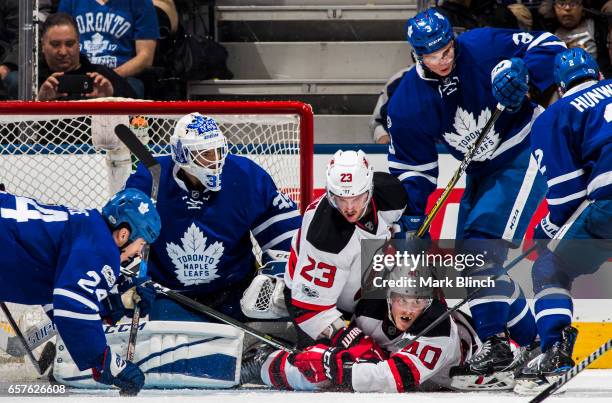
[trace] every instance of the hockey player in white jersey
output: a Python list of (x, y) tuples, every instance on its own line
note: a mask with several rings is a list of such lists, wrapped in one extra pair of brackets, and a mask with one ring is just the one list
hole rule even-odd
[(302, 226), (293, 239), (289, 261), (284, 275), (286, 302), (290, 315), (298, 330), (298, 343), (300, 347), (314, 344), (316, 340), (331, 337), (346, 326), (343, 312), (352, 313), (360, 297), (361, 277), (361, 241), (369, 239), (391, 239), (392, 227), (406, 208), (406, 197), (398, 180), (387, 173), (375, 172), (362, 151), (337, 151), (327, 166), (326, 194), (310, 205), (305, 212)]
[(572, 354), (578, 330), (571, 326), (573, 315), (573, 304), (570, 292), (574, 279), (581, 275), (593, 273), (612, 256), (612, 158), (612, 80), (603, 80), (596, 61), (582, 48), (573, 48), (557, 55), (554, 68), (555, 81), (562, 97), (544, 112), (534, 124), (531, 145), (542, 173), (547, 178), (549, 189), (547, 195), (549, 213), (535, 229), (534, 238), (541, 240), (538, 257), (532, 272), (535, 297), (534, 304), (542, 352), (517, 374), (515, 391), (522, 393), (534, 392), (543, 389), (574, 366)]
[[(487, 263), (483, 269), (463, 273), (469, 277), (502, 275), (501, 268), (507, 256), (509, 246), (520, 244), (530, 219), (545, 193), (545, 184), (529, 151), (529, 135), (532, 123), (542, 110), (532, 99), (547, 100), (554, 91), (551, 71), (555, 54), (563, 50), (566, 46), (550, 33), (528, 32), (490, 28), (475, 29), (454, 37), (450, 22), (433, 8), (420, 13), (408, 21), (407, 38), (413, 49), (416, 60), (415, 68), (407, 72), (388, 105), (388, 126), (391, 138), (388, 156), (390, 172), (401, 180), (409, 199), (405, 217), (401, 221), (406, 230), (417, 230), (424, 217), (428, 196), (436, 189), (438, 174), (437, 142), (442, 142), (454, 157), (461, 160), (499, 103), (505, 108), (467, 168), (466, 186), (460, 203), (456, 239), (505, 240), (478, 244), (486, 247)], [(484, 289), (469, 302), (476, 329), (485, 346), (462, 368), (458, 368), (455, 375), (476, 378), (485, 372), (506, 370), (513, 363), (513, 357), (506, 331), (522, 346), (531, 345), (536, 335), (535, 320), (526, 303), (522, 290), (510, 277), (503, 275), (493, 288)], [(484, 250), (466, 250), (465, 253), (482, 253)], [(531, 88), (532, 98), (525, 96)]]
[(101, 213), (96, 210), (76, 210), (63, 206), (42, 205), (33, 199), (0, 191), (0, 248), (2, 259), (2, 280), (0, 284), (0, 301), (31, 305), (42, 305), (54, 323), (71, 357), (80, 370), (92, 369), (94, 379), (105, 384), (114, 385), (131, 394), (137, 393), (144, 385), (144, 375), (137, 365), (123, 360), (116, 349), (110, 348), (105, 338), (101, 320), (113, 321), (125, 315), (126, 311), (119, 291), (135, 287), (140, 297), (139, 305), (144, 315), (150, 309), (155, 292), (146, 282), (148, 277), (133, 281), (120, 275), (120, 265), (139, 255), (144, 244), (153, 242), (160, 232), (160, 218), (151, 199), (136, 189), (126, 189), (114, 196), (104, 207)]
[[(395, 346), (400, 341), (414, 336), (447, 310), (446, 305), (435, 296), (431, 288), (411, 287), (389, 287), (386, 291), (387, 299), (362, 299), (357, 305), (351, 325), (345, 330), (340, 332), (329, 340), (319, 340), (318, 344), (306, 348), (303, 352), (295, 354), (276, 352), (270, 355), (263, 364), (261, 374), (264, 383), (280, 388), (302, 390), (317, 390), (326, 389), (361, 392), (382, 392), (393, 393), (446, 388), (452, 387), (449, 372), (452, 367), (461, 364), (473, 354), (479, 343), (469, 317), (458, 311), (450, 316), (410, 345), (403, 347)], [(427, 268), (412, 272), (404, 268), (396, 268), (390, 275), (390, 280), (397, 281), (405, 277), (415, 278)]]

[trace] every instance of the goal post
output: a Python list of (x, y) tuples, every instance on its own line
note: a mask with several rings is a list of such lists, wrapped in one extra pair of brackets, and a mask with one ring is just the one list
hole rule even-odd
[(312, 199), (313, 183), (313, 114), (310, 105), (294, 101), (196, 101), (174, 102), (104, 100), (95, 102), (0, 102), (0, 183), (4, 183), (8, 192), (35, 198), (43, 203), (62, 204), (78, 208), (100, 208), (117, 187), (112, 181), (123, 183), (133, 168), (124, 154), (99, 148), (92, 141), (92, 132), (109, 130), (115, 117), (117, 122), (128, 122), (156, 156), (170, 154), (169, 138), (173, 131), (176, 120), (189, 112), (198, 112), (216, 119), (230, 144), (230, 152), (253, 159), (271, 174), (278, 188), (291, 196), (303, 211)]

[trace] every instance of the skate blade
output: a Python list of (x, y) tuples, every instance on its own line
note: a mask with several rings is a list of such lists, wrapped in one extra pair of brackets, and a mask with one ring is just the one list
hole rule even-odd
[[(514, 392), (520, 395), (535, 395), (539, 393), (544, 390), (561, 377), (559, 376), (550, 376), (546, 377), (542, 376), (528, 379), (520, 379), (516, 380), (516, 383), (514, 388)], [(554, 394), (558, 393), (563, 390), (558, 390), (554, 392)]]
[(451, 378), (451, 387), (458, 390), (467, 391), (490, 390), (512, 390), (515, 385), (512, 371), (500, 372), (488, 375), (464, 375), (456, 376)]

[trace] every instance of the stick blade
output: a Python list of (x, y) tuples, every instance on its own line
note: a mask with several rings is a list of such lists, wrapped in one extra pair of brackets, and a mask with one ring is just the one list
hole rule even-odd
[(115, 127), (115, 132), (118, 137), (128, 148), (131, 152), (135, 154), (138, 159), (148, 168), (152, 167), (158, 163), (146, 147), (131, 130), (125, 124), (120, 124)]

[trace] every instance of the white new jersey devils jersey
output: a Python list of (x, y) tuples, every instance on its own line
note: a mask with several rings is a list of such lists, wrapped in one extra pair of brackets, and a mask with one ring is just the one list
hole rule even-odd
[(370, 202), (372, 210), (357, 223), (350, 223), (329, 202), (324, 196), (310, 205), (304, 215), (300, 231), (293, 237), (291, 253), (284, 281), (291, 291), (290, 312), (295, 323), (311, 338), (316, 339), (326, 327), (342, 316), (342, 311), (352, 313), (360, 297), (361, 277), (361, 241), (369, 239), (389, 239), (392, 234), (391, 229), (394, 222), (398, 221), (407, 204), (407, 197), (398, 179), (386, 173), (376, 172), (373, 179), (374, 183), (373, 197)]
[(402, 392), (417, 389), (449, 388), (451, 384), (449, 374), (450, 368), (464, 363), (475, 351), (479, 342), (467, 316), (458, 311), (410, 345), (402, 349), (395, 345), (399, 340), (412, 337), (420, 332), (434, 320), (446, 311), (446, 306), (437, 300), (418, 318), (406, 333), (398, 331), (389, 318), (386, 300), (362, 300), (355, 312), (357, 325), (368, 335), (374, 338), (378, 345), (389, 353), (389, 359), (376, 363), (355, 363), (352, 368), (352, 388), (358, 392)]

